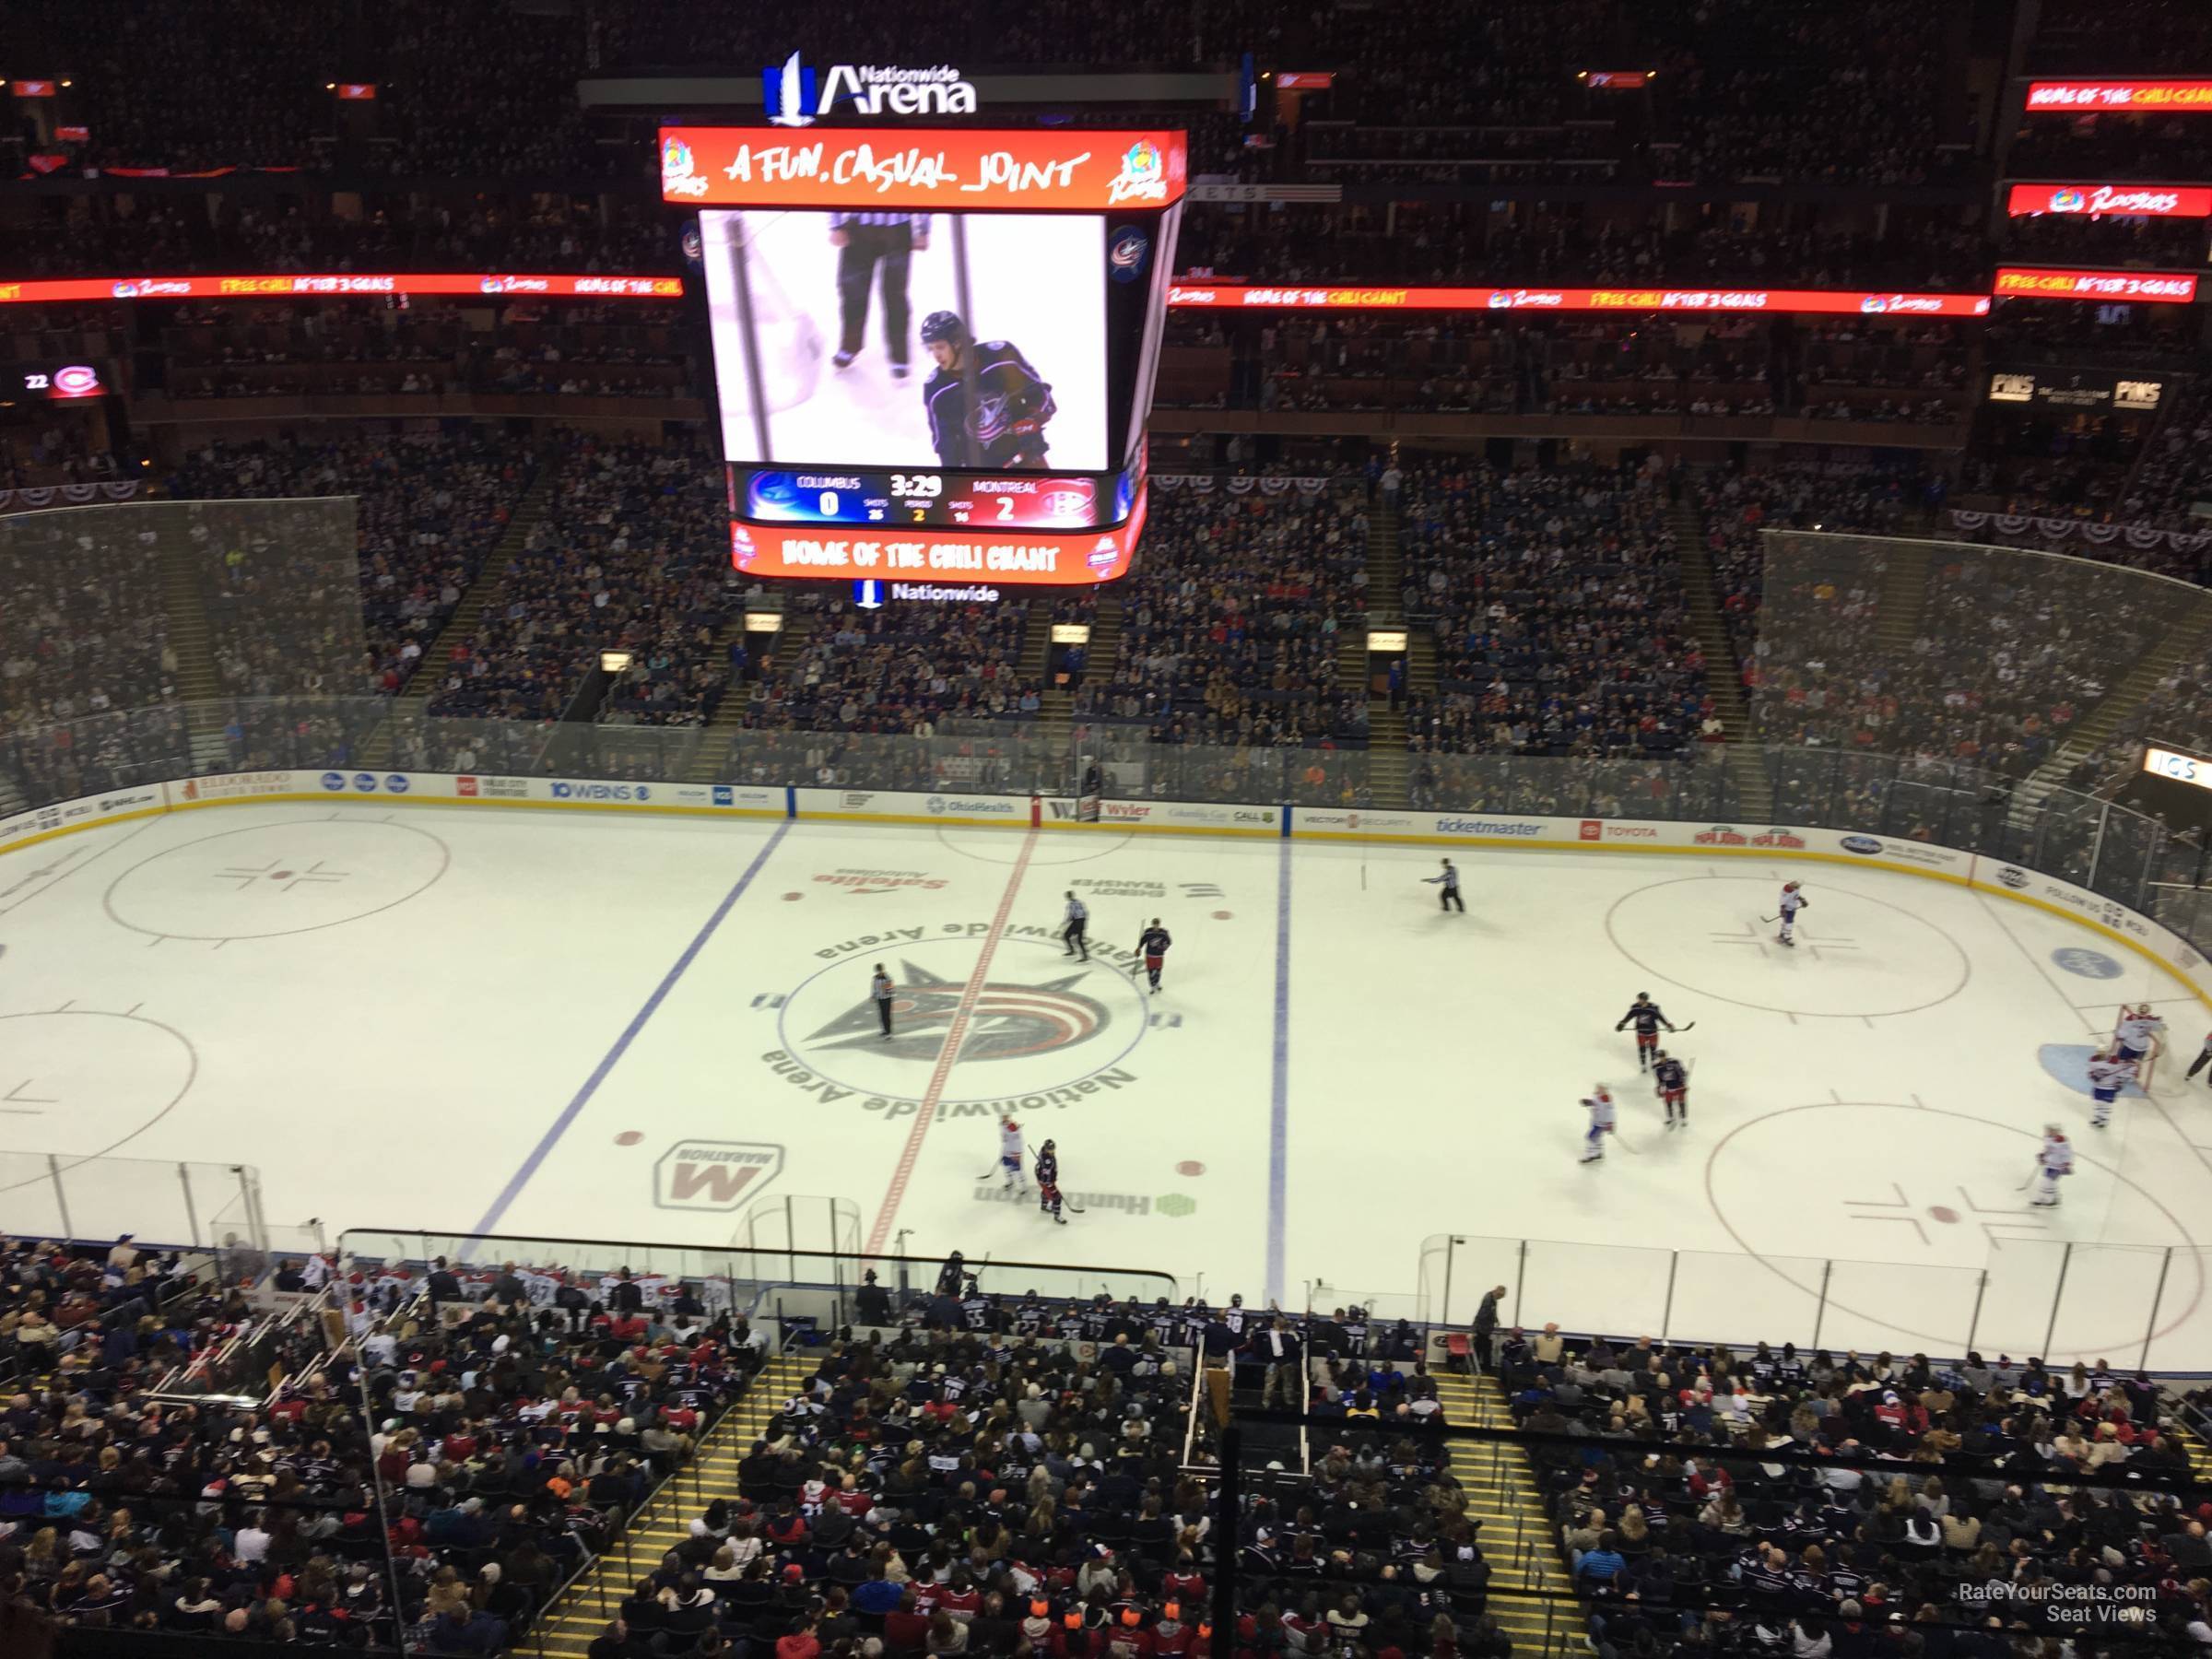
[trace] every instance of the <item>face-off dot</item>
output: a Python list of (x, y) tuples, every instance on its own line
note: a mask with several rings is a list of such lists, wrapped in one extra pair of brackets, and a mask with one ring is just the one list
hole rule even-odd
[(1176, 1172), (1182, 1177), (1196, 1177), (1204, 1174), (1206, 1166), (1201, 1161), (1185, 1159), (1176, 1164)]
[(1937, 1205), (1930, 1207), (1928, 1213), (1931, 1219), (1943, 1224), (1957, 1224), (1960, 1219), (1958, 1210), (1947, 1206)]
[(1211, 912), (1212, 919), (1222, 921), (1232, 919), (1233, 912), (1224, 910), (1220, 910)]
[(634, 1146), (644, 1139), (642, 1133), (635, 1130), (629, 1130), (618, 1134), (614, 1138), (616, 1145), (624, 1147)]
[(797, 891), (788, 891), (782, 895), (782, 900), (788, 902), (797, 901), (803, 899), (804, 893)]

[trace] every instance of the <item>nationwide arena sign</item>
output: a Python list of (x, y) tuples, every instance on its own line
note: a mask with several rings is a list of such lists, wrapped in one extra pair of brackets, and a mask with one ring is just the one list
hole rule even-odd
[(2149, 80), (2059, 80), (2030, 82), (2025, 105), (2028, 112), (2092, 112), (2098, 111), (2212, 113), (2212, 79)]
[(2148, 273), (2035, 267), (2000, 267), (1995, 274), (1994, 291), (1999, 297), (2028, 297), (2107, 302), (2114, 301), (2167, 304), (2193, 303), (2197, 295), (2197, 276), (2188, 273)]
[(1489, 311), (1894, 315), (1971, 319), (1988, 315), (1991, 299), (1984, 294), (1695, 288), (1432, 288), (1285, 287), (1219, 283), (1171, 285), (1168, 298), (1170, 306), (1204, 309)]
[(609, 300), (678, 300), (684, 292), (680, 276), (475, 273), (347, 274), (122, 276), (0, 282), (0, 303), (52, 303), (119, 300), (191, 300), (369, 296), (436, 296)]
[(2212, 188), (2188, 186), (2129, 183), (2014, 183), (2008, 190), (2007, 212), (2010, 217), (2061, 215), (2197, 218), (2212, 217)]

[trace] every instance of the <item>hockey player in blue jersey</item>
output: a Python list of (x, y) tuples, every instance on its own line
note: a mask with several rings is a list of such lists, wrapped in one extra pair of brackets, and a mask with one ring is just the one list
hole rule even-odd
[(1044, 427), (1057, 412), (1050, 385), (1042, 381), (1017, 347), (1005, 340), (974, 341), (960, 316), (940, 310), (924, 318), (920, 335), (937, 366), (922, 390), (933, 443), (942, 466), (970, 468), (1045, 467), (1048, 464)]

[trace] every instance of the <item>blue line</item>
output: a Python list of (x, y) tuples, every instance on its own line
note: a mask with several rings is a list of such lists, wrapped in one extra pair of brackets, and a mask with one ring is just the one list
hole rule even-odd
[(779, 824), (752, 862), (712, 912), (559, 1116), (554, 1121), (474, 1230), (477, 1233), (490, 1232), (630, 1046), (768, 861), (792, 826), (789, 818)]
[(1287, 838), (1279, 842), (1271, 1109), (1265, 1293), (1270, 1305), (1279, 1304), (1283, 1296), (1287, 1200), (1288, 1053), (1290, 972), (1291, 863), (1292, 841)]

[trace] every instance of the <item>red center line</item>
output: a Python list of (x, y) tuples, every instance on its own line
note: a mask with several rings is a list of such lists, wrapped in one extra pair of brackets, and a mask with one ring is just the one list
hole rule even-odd
[(920, 1150), (947, 1085), (973, 1011), (987, 982), (989, 970), (1006, 927), (1040, 831), (1033, 828), (1027, 832), (974, 966), (950, 1021), (931, 1076), (864, 1252), (870, 1256), (881, 1255)]

